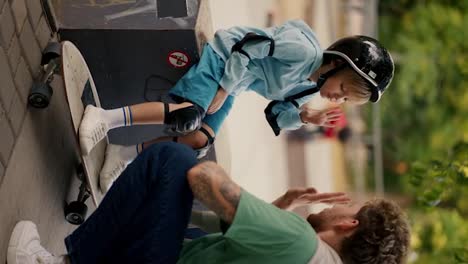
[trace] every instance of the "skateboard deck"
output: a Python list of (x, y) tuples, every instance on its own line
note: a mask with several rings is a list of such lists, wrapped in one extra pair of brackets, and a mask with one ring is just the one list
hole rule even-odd
[[(78, 49), (72, 42), (64, 41), (62, 44), (62, 71), (66, 96), (67, 102), (69, 107), (72, 124), (75, 134), (78, 146), (80, 145), (78, 132), (85, 109), (87, 105), (92, 104), (98, 107), (101, 107), (100, 101), (98, 95), (92, 76), (86, 62)], [(86, 182), (88, 190), (92, 197), (95, 206), (98, 206), (104, 196), (99, 187), (99, 174), (103, 165), (108, 140), (107, 137), (98, 143), (88, 155), (83, 155), (79, 146), (83, 173), (86, 179), (80, 179)]]

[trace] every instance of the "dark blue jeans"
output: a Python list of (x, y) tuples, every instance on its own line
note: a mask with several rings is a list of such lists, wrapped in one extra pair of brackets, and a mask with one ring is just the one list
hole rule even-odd
[(75, 264), (84, 263), (88, 264), (101, 263), (175, 263), (181, 250), (184, 234), (190, 218), (193, 196), (186, 177), (186, 172), (197, 163), (195, 152), (187, 146), (171, 142), (154, 144), (138, 156), (135, 161), (131, 163), (112, 186), (97, 209), (81, 226), (64, 240), (72, 263)]

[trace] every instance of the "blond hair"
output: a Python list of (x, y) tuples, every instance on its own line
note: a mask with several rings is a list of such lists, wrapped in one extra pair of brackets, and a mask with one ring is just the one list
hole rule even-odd
[(336, 74), (344, 80), (346, 80), (349, 88), (350, 95), (348, 101), (354, 104), (362, 104), (366, 103), (370, 100), (371, 94), (370, 83), (363, 78), (350, 67), (346, 67)]

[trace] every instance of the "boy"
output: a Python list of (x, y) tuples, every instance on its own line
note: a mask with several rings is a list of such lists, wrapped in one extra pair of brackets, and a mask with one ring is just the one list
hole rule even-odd
[[(157, 143), (145, 150), (119, 177), (96, 210), (78, 229), (65, 239), (68, 255), (57, 257), (52, 255), (43, 248), (35, 225), (28, 221), (19, 222), (12, 233), (8, 249), (8, 264), (42, 263), (47, 264), (111, 263), (212, 264), (232, 263), (243, 264), (283, 263), (304, 264), (362, 264), (381, 263), (396, 264), (403, 263), (409, 246), (409, 227), (402, 210), (395, 203), (385, 200), (374, 200), (363, 205), (349, 204), (349, 198), (343, 193), (319, 193), (313, 188), (290, 190), (270, 205), (244, 190), (233, 181), (222, 168), (212, 162), (197, 163), (194, 151), (186, 146), (171, 142)], [(182, 246), (185, 231), (189, 220), (194, 196), (218, 215), (229, 226), (224, 234), (216, 233), (194, 240)], [(333, 208), (327, 209), (318, 214), (310, 214), (306, 220), (293, 213), (286, 211), (312, 203), (336, 204)]]
[(362, 104), (368, 101), (377, 102), (392, 80), (394, 67), (390, 54), (374, 39), (362, 36), (349, 37), (337, 41), (324, 51), (320, 47), (313, 31), (302, 21), (294, 20), (280, 26), (263, 30), (253, 28), (239, 27), (218, 31), (213, 41), (205, 46), (199, 62), (190, 69), (171, 90), (170, 94), (177, 103), (173, 104), (157, 102), (149, 102), (111, 110), (100, 109), (91, 106), (87, 107), (80, 129), (80, 141), (84, 154), (88, 153), (106, 134), (109, 129), (122, 126), (149, 124), (166, 124), (172, 136), (160, 138), (131, 147), (109, 146), (101, 175), (101, 188), (105, 191), (126, 166), (144, 148), (156, 142), (169, 140), (186, 144), (199, 151), (199, 156), (205, 155), (220, 127), (230, 110), (235, 96), (246, 90), (254, 91), (272, 101), (265, 110), (267, 120), (277, 136), (282, 129), (289, 130), (296, 129), (307, 123), (323, 126), (332, 126), (341, 114), (339, 108), (317, 111), (303, 106), (315, 93), (338, 104), (348, 101), (357, 104)]

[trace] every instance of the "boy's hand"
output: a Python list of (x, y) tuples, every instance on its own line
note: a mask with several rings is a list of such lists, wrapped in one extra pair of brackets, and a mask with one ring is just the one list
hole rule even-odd
[(217, 92), (210, 105), (207, 111), (207, 114), (212, 114), (216, 112), (221, 108), (229, 94), (221, 87), (219, 87)]
[(337, 107), (324, 110), (317, 110), (304, 106), (300, 114), (301, 119), (303, 123), (311, 123), (319, 126), (330, 127), (336, 127), (336, 122), (340, 117), (343, 113), (340, 107)]
[(350, 200), (346, 194), (341, 192), (329, 193), (318, 193), (315, 188), (291, 188), (283, 195), (273, 202), (273, 206), (274, 205), (281, 209), (288, 210), (292, 210), (299, 207), (315, 203), (342, 204), (350, 202)]

